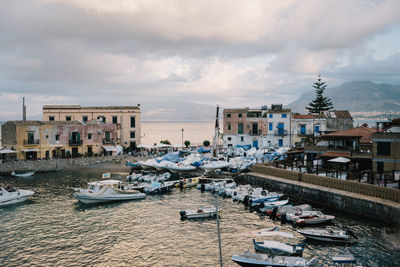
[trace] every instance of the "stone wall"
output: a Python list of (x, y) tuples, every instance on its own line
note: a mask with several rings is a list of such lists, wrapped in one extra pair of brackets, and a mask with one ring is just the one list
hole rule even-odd
[(7, 162), (0, 165), (0, 174), (4, 174), (9, 175), (13, 171), (17, 172), (15, 173), (22, 172), (33, 171), (38, 172), (59, 170), (67, 168), (84, 166), (113, 161), (116, 157), (108, 156), (102, 157), (88, 157), (74, 158), (51, 160), (24, 161), (14, 162)]
[(272, 167), (257, 164), (252, 166), (251, 170), (255, 173), (259, 173), (272, 176), (283, 178), (294, 181), (299, 181), (304, 183), (318, 185), (323, 187), (345, 191), (360, 194), (367, 196), (375, 197), (397, 202), (400, 202), (400, 190), (396, 189), (383, 187), (374, 185), (351, 181), (342, 180), (320, 176), (312, 174), (301, 173), (288, 170), (280, 169)]

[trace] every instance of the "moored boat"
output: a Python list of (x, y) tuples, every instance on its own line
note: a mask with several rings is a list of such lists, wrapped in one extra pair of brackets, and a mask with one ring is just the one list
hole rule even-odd
[(301, 257), (287, 256), (270, 256), (267, 254), (258, 254), (247, 252), (241, 254), (237, 254), (232, 256), (232, 260), (236, 263), (242, 266), (246, 267), (250, 267), (263, 266), (263, 267), (270, 266), (278, 266), (280, 267), (285, 266), (300, 267), (313, 266), (316, 262), (317, 258), (315, 257), (310, 260), (307, 260)]
[(184, 179), (180, 180), (179, 182), (174, 185), (177, 187), (186, 188), (195, 187), (199, 184), (200, 180), (197, 176), (196, 178), (192, 178)]
[(321, 212), (317, 211), (317, 212), (309, 214), (305, 214), (298, 216), (293, 217), (292, 220), (294, 225), (304, 226), (305, 225), (310, 225), (321, 224), (330, 222), (335, 219), (335, 216), (330, 215), (326, 215)]
[(337, 230), (313, 229), (305, 229), (303, 230), (298, 230), (298, 232), (304, 236), (309, 239), (326, 242), (336, 242), (347, 243), (354, 242), (357, 238), (354, 234), (354, 233), (350, 231)]
[(26, 190), (14, 188), (6, 188), (0, 187), (0, 207), (18, 203), (26, 200), (33, 195), (34, 195), (35, 192), (30, 190)]
[(12, 176), (17, 177), (29, 177), (34, 175), (36, 173), (32, 171), (33, 172), (20, 173), (16, 174), (18, 173), (12, 172), (11, 174)]
[[(188, 210), (180, 211), (181, 220), (182, 219), (196, 219), (205, 218), (216, 217), (216, 208), (214, 207), (204, 207), (206, 208), (200, 207), (199, 209), (195, 210)], [(219, 209), (219, 212), (221, 212), (221, 209)]]
[(304, 249), (304, 245), (300, 244), (287, 244), (275, 241), (265, 240), (262, 242), (256, 242), (253, 238), (253, 243), (256, 251), (259, 252), (270, 253), (274, 255), (290, 255), (288, 256), (294, 255), (301, 256), (302, 254)]

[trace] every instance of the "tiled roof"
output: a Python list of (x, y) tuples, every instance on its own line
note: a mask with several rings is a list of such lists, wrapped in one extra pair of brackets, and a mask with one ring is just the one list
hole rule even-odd
[(332, 118), (347, 118), (351, 119), (352, 117), (349, 111), (347, 110), (331, 110), (333, 111), (329, 111), (325, 112), (326, 116)]
[(293, 154), (299, 154), (304, 153), (304, 150), (294, 150), (286, 152), (286, 154), (290, 154), (288, 155)]
[(319, 115), (320, 114), (294, 114), (293, 117), (295, 119), (314, 119), (321, 118), (325, 118), (327, 117), (323, 114)]
[(348, 130), (340, 131), (335, 132), (324, 135), (323, 138), (338, 137), (360, 137), (360, 143), (371, 143), (372, 139), (372, 134), (378, 131), (376, 130), (378, 129), (361, 126), (360, 127), (356, 127)]
[(339, 152), (329, 151), (328, 152), (321, 154), (320, 157), (335, 157), (333, 158), (338, 157), (351, 157), (351, 152), (341, 152), (343, 151)]

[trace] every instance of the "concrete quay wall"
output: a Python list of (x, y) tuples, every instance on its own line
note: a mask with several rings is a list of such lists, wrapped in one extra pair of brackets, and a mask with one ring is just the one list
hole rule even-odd
[(284, 178), (281, 178), (259, 173), (250, 173), (238, 176), (235, 180), (240, 183), (251, 184), (251, 185), (265, 188), (271, 191), (278, 191), (283, 193), (291, 198), (297, 199), (306, 203), (312, 204), (348, 213), (370, 218), (387, 223), (391, 223), (400, 224), (400, 203), (383, 199), (325, 187)]
[(32, 171), (39, 172), (59, 170), (67, 168), (71, 168), (76, 167), (85, 166), (113, 161), (116, 157), (108, 156), (102, 157), (89, 157), (73, 158), (61, 159), (47, 160), (27, 161), (11, 162), (7, 162), (0, 164), (0, 174), (8, 175), (12, 172), (25, 172)]

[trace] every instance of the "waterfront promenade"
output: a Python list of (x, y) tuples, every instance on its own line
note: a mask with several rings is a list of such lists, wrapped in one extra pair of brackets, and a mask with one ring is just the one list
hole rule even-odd
[[(365, 184), (359, 184), (360, 187), (358, 193), (333, 188), (332, 184), (326, 183), (327, 186), (323, 186), (313, 183), (302, 181), (300, 173), (288, 171), (280, 172), (282, 170), (260, 165), (256, 165), (252, 167), (252, 172), (244, 175), (238, 176), (237, 180), (241, 183), (248, 183), (254, 186), (261, 186), (272, 191), (279, 191), (292, 198), (324, 207), (348, 213), (367, 217), (381, 222), (400, 224), (400, 203), (394, 200), (400, 192), (400, 190), (384, 188), (378, 186)], [(328, 182), (336, 182), (336, 179), (323, 177), (320, 179), (329, 179)], [(350, 187), (357, 182), (345, 181), (339, 181), (349, 184)], [(375, 197), (381, 194), (390, 200), (383, 197)], [(273, 171), (275, 175), (265, 174)]]

